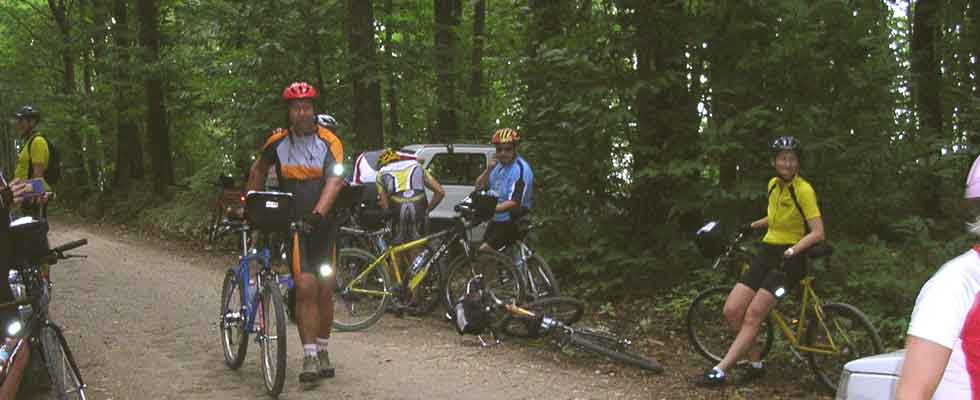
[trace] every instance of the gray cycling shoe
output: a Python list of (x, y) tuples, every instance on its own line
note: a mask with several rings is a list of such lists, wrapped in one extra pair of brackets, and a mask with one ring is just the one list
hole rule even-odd
[(303, 361), (303, 366), (302, 371), (299, 376), (300, 382), (307, 383), (316, 381), (320, 377), (319, 370), (320, 363), (317, 356), (304, 356)]
[(317, 352), (318, 364), (319, 368), (318, 372), (320, 377), (331, 378), (335, 376), (335, 370), (330, 363), (329, 354), (328, 350), (323, 350)]

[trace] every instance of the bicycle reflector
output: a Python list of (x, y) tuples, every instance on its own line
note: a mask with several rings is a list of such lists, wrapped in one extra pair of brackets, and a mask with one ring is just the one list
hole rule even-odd
[(333, 268), (328, 264), (324, 264), (320, 266), (319, 271), (321, 278), (325, 278), (331, 276), (333, 272)]
[(22, 328), (23, 327), (21, 322), (16, 320), (15, 320), (8, 325), (7, 330), (7, 335), (10, 336), (15, 336), (20, 333), (20, 332)]

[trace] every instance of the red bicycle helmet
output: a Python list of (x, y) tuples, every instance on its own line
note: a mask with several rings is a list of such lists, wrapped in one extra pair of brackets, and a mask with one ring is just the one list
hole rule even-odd
[(319, 96), (316, 91), (312, 86), (305, 82), (294, 82), (284, 89), (283, 94), (283, 99), (288, 102), (288, 101), (300, 99), (315, 99)]

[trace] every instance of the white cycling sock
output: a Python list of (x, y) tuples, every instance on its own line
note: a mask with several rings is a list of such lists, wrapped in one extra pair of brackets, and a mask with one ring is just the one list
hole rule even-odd
[(329, 338), (325, 338), (319, 337), (316, 340), (318, 351), (325, 351), (327, 350), (328, 342)]
[(763, 362), (761, 361), (752, 361), (754, 362), (750, 362), (751, 367), (758, 369), (764, 368), (763, 367)]
[(317, 356), (317, 345), (315, 344), (304, 344), (303, 346), (304, 352), (304, 356)]

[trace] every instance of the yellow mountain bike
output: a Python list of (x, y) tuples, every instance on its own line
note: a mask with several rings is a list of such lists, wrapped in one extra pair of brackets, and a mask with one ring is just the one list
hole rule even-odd
[[(813, 276), (805, 276), (800, 283), (801, 298), (798, 311), (786, 315), (775, 306), (756, 337), (756, 343), (764, 357), (770, 352), (774, 337), (775, 326), (788, 341), (789, 348), (796, 357), (804, 357), (822, 385), (831, 392), (835, 391), (844, 363), (867, 356), (882, 353), (884, 349), (877, 330), (860, 310), (851, 305), (843, 303), (823, 303), (813, 290)], [(686, 321), (689, 340), (698, 352), (711, 362), (720, 362), (734, 339), (735, 334), (729, 327), (723, 313), (724, 304), (732, 289), (730, 285), (710, 288), (697, 295), (687, 312)], [(747, 272), (749, 256), (739, 244), (745, 235), (738, 233), (714, 264), (715, 269), (720, 265), (731, 267), (739, 274)]]
[[(454, 295), (459, 294), (460, 277), (469, 278), (478, 273), (484, 274), (499, 296), (508, 299), (521, 299), (523, 292), (522, 280), (515, 265), (501, 255), (471, 249), (467, 232), (471, 228), (492, 217), (496, 198), (471, 196), (476, 200), (459, 204), (455, 208), (460, 214), (450, 228), (401, 245), (389, 246), (378, 257), (358, 248), (348, 248), (340, 250), (336, 272), (337, 285), (334, 294), (334, 327), (341, 331), (353, 331), (366, 329), (378, 321), (386, 310), (390, 309), (415, 315), (423, 315), (431, 312), (443, 299), (447, 305), (455, 301)], [(415, 249), (424, 249), (407, 268), (399, 265), (399, 256)], [(454, 248), (462, 248), (462, 253), (451, 260)]]

